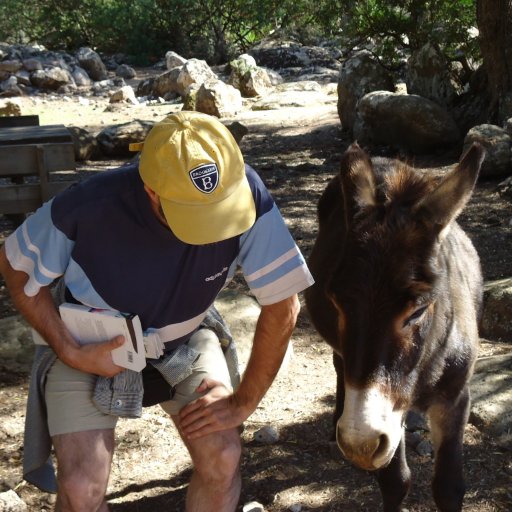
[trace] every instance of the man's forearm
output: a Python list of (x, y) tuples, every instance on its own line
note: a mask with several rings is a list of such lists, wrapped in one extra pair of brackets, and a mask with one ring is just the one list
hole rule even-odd
[(5, 248), (0, 249), (0, 271), (4, 279), (12, 300), (16, 308), (28, 322), (47, 342), (62, 360), (67, 359), (67, 354), (78, 346), (65, 327), (54, 304), (50, 291), (47, 287), (42, 287), (38, 294), (32, 297), (25, 295), (24, 288), (29, 276), (23, 272), (13, 269), (6, 257)]
[(263, 306), (257, 324), (251, 354), (240, 384), (233, 397), (238, 406), (245, 411), (244, 416), (248, 416), (254, 411), (274, 380), (280, 367), (286, 352), (291, 335), (293, 331), (300, 308), (298, 298), (295, 296), (270, 306)]
[(124, 338), (120, 336), (100, 344), (92, 344), (80, 347), (71, 335), (60, 317), (48, 287), (43, 287), (34, 297), (26, 296), (24, 288), (29, 276), (26, 273), (13, 269), (6, 257), (4, 246), (0, 250), (0, 272), (4, 278), (14, 304), (17, 309), (34, 329), (41, 335), (62, 361), (70, 366), (86, 372), (111, 377), (123, 369), (112, 363), (111, 350), (123, 344)]

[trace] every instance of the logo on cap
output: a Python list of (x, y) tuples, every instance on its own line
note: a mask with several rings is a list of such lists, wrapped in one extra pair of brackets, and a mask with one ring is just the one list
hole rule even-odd
[(219, 180), (219, 173), (217, 167), (215, 163), (209, 164), (204, 164), (188, 172), (195, 187), (201, 192), (208, 194), (213, 192), (217, 187)]

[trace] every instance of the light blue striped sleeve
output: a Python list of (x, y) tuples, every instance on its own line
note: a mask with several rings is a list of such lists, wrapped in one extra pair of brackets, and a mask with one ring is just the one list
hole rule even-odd
[(301, 253), (292, 238), (276, 205), (272, 209), (260, 217), (252, 228), (241, 237), (241, 248), (238, 262), (242, 269), (246, 281), (255, 297), (262, 306), (276, 303), (304, 290), (314, 282)]
[(68, 265), (74, 242), (70, 240), (59, 230), (54, 226), (51, 216), (51, 207), (53, 200), (46, 203), (33, 214), (5, 240), (6, 256), (13, 269), (25, 272), (29, 277), (24, 289), (26, 296), (35, 296), (43, 286), (47, 286), (57, 278), (64, 274)]

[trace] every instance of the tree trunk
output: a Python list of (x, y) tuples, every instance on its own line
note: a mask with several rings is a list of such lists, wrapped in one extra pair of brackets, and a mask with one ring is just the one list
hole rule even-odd
[(512, 117), (512, 0), (477, 0), (477, 22), (480, 34), (480, 45), (485, 69), (487, 73), (489, 93), (491, 99), (489, 111), (489, 121), (501, 124), (507, 119)]

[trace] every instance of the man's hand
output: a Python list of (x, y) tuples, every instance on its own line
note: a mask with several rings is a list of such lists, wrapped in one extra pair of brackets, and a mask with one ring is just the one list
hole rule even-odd
[(249, 412), (245, 413), (237, 404), (233, 394), (221, 383), (212, 379), (205, 378), (196, 390), (199, 393), (207, 393), (205, 395), (191, 402), (180, 410), (178, 424), (180, 431), (185, 438), (190, 439), (196, 439), (215, 432), (232, 428), (239, 426), (249, 416)]
[(108, 341), (99, 343), (92, 343), (67, 349), (61, 358), (64, 363), (80, 371), (105, 377), (112, 377), (126, 369), (113, 363), (111, 352), (125, 343), (125, 337), (120, 335)]

